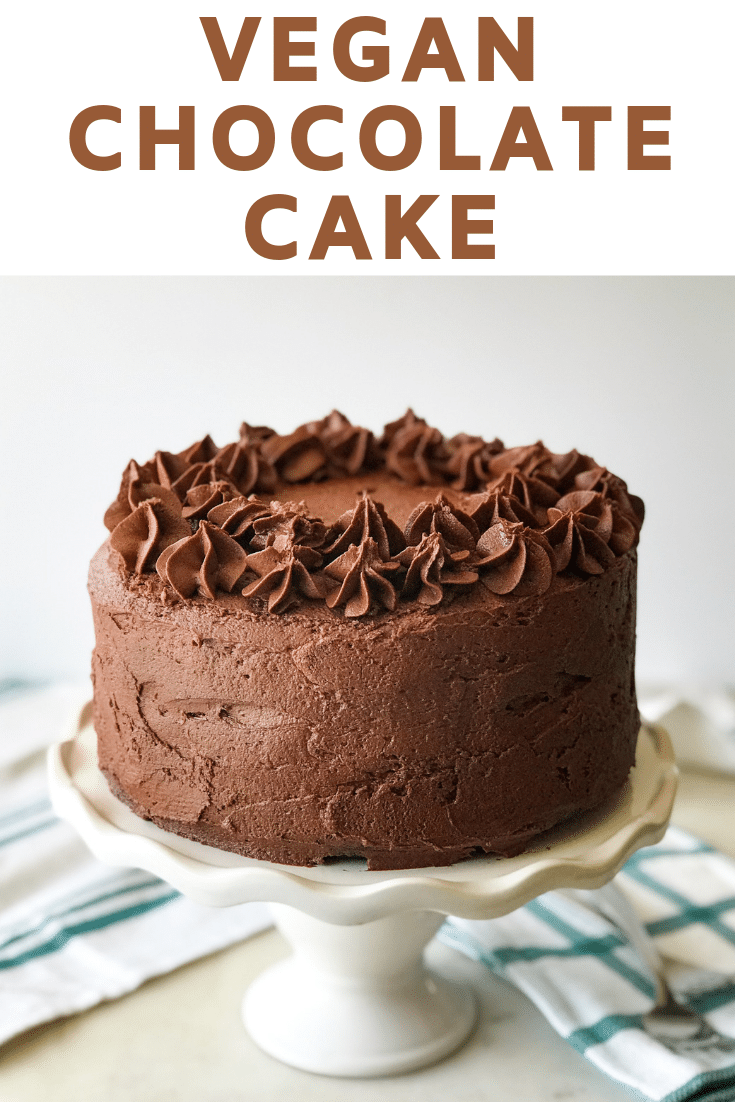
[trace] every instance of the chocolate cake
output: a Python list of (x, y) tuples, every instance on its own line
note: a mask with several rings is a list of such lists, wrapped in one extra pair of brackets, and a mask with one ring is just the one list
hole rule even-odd
[(346, 855), (364, 857), (372, 869), (447, 865), (479, 851), (503, 855), (520, 853), (539, 834), (579, 812), (595, 808), (622, 788), (633, 761), (639, 724), (634, 685), (636, 547), (644, 508), (622, 480), (577, 451), (555, 455), (541, 443), (513, 448), (465, 434), (448, 439), (410, 411), (377, 437), (335, 412), (288, 435), (244, 424), (238, 442), (219, 448), (207, 437), (180, 453), (159, 452), (142, 466), (131, 460), (105, 521), (112, 534), (91, 562), (90, 587), (95, 622), (94, 711), (100, 765), (114, 793), (139, 815), (188, 838), (255, 858), (303, 866)]

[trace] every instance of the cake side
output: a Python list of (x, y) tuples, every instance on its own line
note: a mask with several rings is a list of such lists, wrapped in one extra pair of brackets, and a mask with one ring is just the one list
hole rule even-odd
[(534, 836), (578, 812), (597, 806), (621, 787), (633, 762), (638, 720), (633, 682), (636, 553), (629, 551), (598, 577), (556, 577), (544, 595), (503, 599), (483, 586), (430, 610), (414, 604), (368, 620), (338, 616), (316, 601), (279, 615), (263, 615), (239, 594), (167, 604), (165, 585), (154, 575), (126, 579), (106, 544), (94, 558), (89, 578), (97, 643), (94, 656), (95, 718), (101, 766), (113, 790), (138, 814), (184, 836), (252, 857), (293, 864), (311, 864), (335, 856), (359, 854), (375, 869), (449, 864), (479, 850), (507, 855), (521, 851)]

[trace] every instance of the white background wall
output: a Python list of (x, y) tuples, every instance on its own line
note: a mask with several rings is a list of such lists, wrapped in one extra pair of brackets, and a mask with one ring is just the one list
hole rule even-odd
[(11, 278), (0, 282), (0, 365), (2, 384), (0, 595), (2, 618), (0, 676), (80, 676), (86, 672), (93, 635), (85, 590), (86, 563), (105, 535), (101, 518), (130, 456), (145, 461), (158, 447), (177, 451), (209, 430), (219, 444), (236, 438), (240, 420), (270, 423), (284, 432), (337, 406), (352, 419), (378, 429), (409, 405), (448, 434), (463, 430), (504, 438), (508, 446), (543, 438), (555, 451), (578, 447), (623, 476), (649, 507), (642, 539), (639, 590), (639, 672), (643, 677), (735, 681), (735, 531), (732, 472), (735, 371), (733, 364), (735, 280), (707, 278), (122, 278)]

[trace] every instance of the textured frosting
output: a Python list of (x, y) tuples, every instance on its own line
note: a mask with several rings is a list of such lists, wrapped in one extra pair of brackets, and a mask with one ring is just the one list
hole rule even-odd
[[(216, 598), (218, 589), (228, 593), (236, 588), (266, 613), (286, 612), (300, 602), (322, 600), (332, 613), (350, 618), (394, 611), (398, 600), (434, 606), (481, 583), (497, 595), (540, 594), (548, 589), (555, 574), (572, 571), (585, 576), (600, 573), (635, 546), (643, 517), (643, 503), (628, 491), (624, 481), (579, 452), (553, 453), (541, 442), (508, 449), (501, 442), (461, 433), (449, 439), (411, 410), (385, 427), (380, 439), (335, 411), (284, 436), (265, 426), (241, 425), (239, 441), (219, 448), (208, 435), (179, 453), (160, 451), (146, 464), (128, 463), (117, 498), (104, 515), (123, 569), (132, 575), (156, 571), (169, 589), (181, 599)], [(320, 517), (308, 501), (332, 502), (331, 486), (343, 486), (354, 502), (335, 518)], [(402, 501), (409, 490), (417, 496), (401, 524), (376, 494)], [(167, 548), (187, 535), (194, 538), (173, 552)], [(236, 552), (217, 532), (237, 543)], [(197, 532), (205, 524), (206, 539)]]
[(131, 460), (106, 520), (112, 534), (92, 561), (89, 584), (95, 621), (94, 710), (101, 767), (115, 793), (138, 814), (189, 838), (248, 856), (290, 864), (310, 864), (345, 855), (364, 856), (372, 869), (447, 865), (479, 851), (508, 855), (520, 852), (548, 828), (617, 796), (633, 762), (638, 724), (634, 685), (636, 549), (644, 508), (621, 479), (579, 452), (553, 453), (540, 442), (518, 448), (461, 434), (448, 439), (410, 411), (377, 437), (334, 412), (283, 437), (269, 427), (243, 424), (238, 443), (220, 448), (207, 436), (182, 452), (159, 452), (144, 465)]

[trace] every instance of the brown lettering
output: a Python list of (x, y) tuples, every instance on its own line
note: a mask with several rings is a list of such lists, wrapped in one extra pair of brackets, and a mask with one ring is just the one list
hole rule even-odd
[(436, 200), (439, 195), (422, 195), (401, 215), (401, 195), (386, 195), (385, 200), (385, 258), (400, 260), (402, 255), (401, 244), (403, 238), (407, 239), (421, 259), (438, 259), (440, 258), (416, 223)]
[(245, 232), (248, 243), (255, 253), (267, 259), (274, 260), (285, 260), (295, 257), (297, 253), (297, 245), (295, 241), (280, 245), (275, 245), (267, 241), (263, 235), (262, 222), (265, 214), (275, 209), (283, 209), (296, 212), (297, 208), (297, 201), (295, 197), (287, 194), (272, 194), (257, 200), (250, 208), (247, 214), (245, 224)]
[(469, 211), (478, 209), (491, 210), (495, 209), (495, 195), (452, 195), (452, 259), (495, 259), (495, 244), (471, 244), (468, 239), (470, 234), (493, 234), (493, 221), (488, 219), (469, 219)]
[[(373, 167), (386, 171), (396, 171), (401, 170), (413, 164), (420, 152), (422, 141), (422, 135), (419, 120), (407, 108), (397, 105), (384, 105), (369, 112), (365, 117), (360, 127), (359, 138), (360, 149), (366, 161)], [(379, 125), (388, 120), (398, 121), (404, 129), (405, 141), (403, 151), (394, 155), (385, 155), (377, 147), (376, 136)]]
[(291, 139), (293, 152), (297, 158), (305, 167), (318, 171), (330, 171), (341, 168), (344, 160), (341, 152), (328, 156), (317, 155), (311, 150), (308, 140), (309, 129), (314, 122), (325, 119), (341, 123), (343, 119), (343, 112), (341, 108), (330, 105), (321, 105), (308, 108), (297, 117), (293, 125)]
[[(352, 248), (355, 258), (359, 260), (371, 260), (372, 258), (349, 196), (337, 196), (331, 198), (311, 252), (309, 256), (309, 260), (323, 260), (329, 248), (336, 246), (346, 246)], [(341, 232), (336, 230), (340, 220), (344, 228)]]
[(669, 145), (669, 131), (648, 131), (644, 129), (644, 122), (652, 120), (671, 120), (671, 106), (628, 106), (628, 170), (671, 170), (671, 156), (657, 156), (644, 154), (644, 146), (649, 145)]
[(199, 17), (220, 76), (223, 81), (238, 81), (241, 75), (260, 22), (260, 17), (245, 17), (231, 56), (229, 53), (216, 17)]
[(363, 61), (372, 63), (360, 65), (351, 59), (350, 48), (353, 37), (358, 33), (371, 31), (383, 35), (387, 32), (385, 20), (370, 15), (348, 19), (336, 32), (333, 47), (333, 53), (336, 66), (342, 74), (353, 81), (368, 82), (384, 78), (389, 72), (389, 48), (385, 45), (363, 45), (361, 54)]
[[(517, 106), (512, 108), (510, 116), (498, 146), (490, 169), (497, 171), (505, 170), (511, 157), (532, 157), (537, 170), (546, 171), (552, 170), (552, 166), (537, 127), (530, 107), (521, 107)], [(521, 131), (526, 139), (523, 143), (518, 142), (518, 137)]]
[(299, 42), (292, 42), (289, 35), (293, 32), (308, 32), (317, 30), (317, 21), (315, 17), (274, 17), (274, 81), (317, 81), (317, 67), (290, 66), (290, 58), (296, 56), (315, 56), (315, 45), (313, 41)]
[[(424, 68), (443, 68), (450, 82), (464, 82), (464, 77), (442, 18), (425, 18), (402, 79), (405, 82), (416, 82)], [(428, 53), (432, 44), (436, 45), (437, 53)]]
[(495, 77), (494, 61), (496, 51), (519, 81), (532, 81), (534, 77), (534, 36), (533, 17), (518, 17), (518, 47), (514, 46), (493, 17), (480, 17), (478, 21), (478, 81), (493, 81)]
[(179, 106), (179, 129), (156, 130), (155, 121), (156, 108), (152, 106), (140, 106), (140, 170), (156, 170), (156, 146), (161, 145), (179, 145), (179, 170), (193, 170), (195, 166), (195, 106)]
[(452, 106), (440, 106), (440, 170), (479, 170), (481, 166), (481, 160), (479, 156), (469, 155), (457, 155), (456, 150), (456, 108)]
[(599, 106), (562, 107), (562, 120), (575, 122), (579, 123), (579, 171), (595, 171), (595, 122), (600, 121), (611, 121), (612, 114), (611, 107)]
[(121, 123), (121, 108), (109, 105), (95, 105), (87, 108), (80, 112), (74, 119), (70, 127), (69, 142), (71, 151), (76, 160), (84, 167), (96, 171), (109, 171), (119, 168), (121, 164), (121, 156), (120, 152), (105, 156), (100, 156), (92, 153), (89, 149), (87, 143), (87, 132), (90, 125), (94, 122), (100, 120), (109, 120), (117, 123)]
[[(215, 154), (221, 163), (231, 169), (239, 171), (249, 171), (257, 169), (265, 165), (272, 155), (275, 145), (275, 129), (272, 120), (262, 109), (251, 105), (238, 105), (225, 110), (216, 120), (213, 131), (213, 146)], [(236, 121), (250, 121), (256, 126), (258, 133), (258, 143), (256, 149), (249, 155), (236, 155), (230, 146), (230, 131)]]

